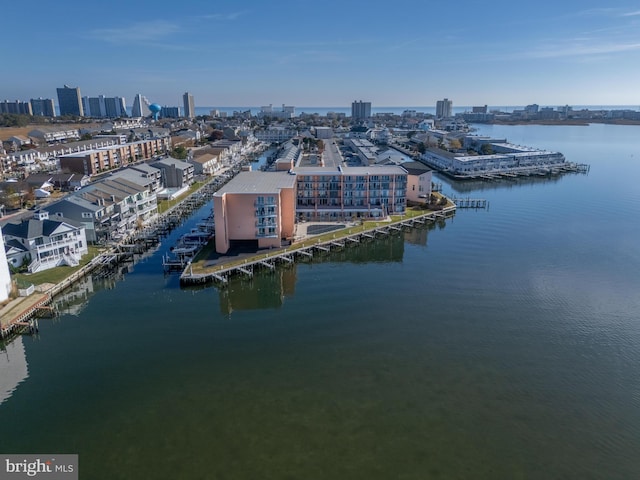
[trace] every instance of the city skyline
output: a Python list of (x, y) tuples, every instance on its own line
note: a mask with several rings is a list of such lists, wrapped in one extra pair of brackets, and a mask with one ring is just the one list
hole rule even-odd
[[(40, 97), (56, 99), (56, 89), (65, 84), (81, 87), (82, 95), (133, 98), (137, 92), (160, 105), (182, 105), (182, 95), (186, 90), (195, 97), (197, 106), (246, 106), (272, 104), (327, 106), (347, 106), (357, 99), (365, 99), (375, 106), (432, 105), (443, 98), (451, 98), (455, 105), (567, 105), (635, 105), (640, 103), (635, 79), (640, 75), (640, 11), (636, 2), (618, 1), (603, 6), (593, 1), (541, 2), (517, 5), (502, 1), (480, 4), (464, 0), (453, 10), (443, 4), (428, 4), (415, 0), (401, 0), (392, 6), (374, 1), (364, 5), (327, 0), (320, 6), (307, 2), (283, 0), (270, 4), (249, 0), (240, 5), (226, 0), (213, 7), (208, 2), (192, 1), (178, 13), (158, 5), (133, 4), (115, 0), (109, 8), (128, 15), (99, 15), (100, 6), (72, 0), (63, 7), (39, 0), (31, 4), (40, 15), (29, 16), (29, 22), (5, 22), (0, 38), (5, 45), (15, 45), (20, 38), (20, 55), (31, 60), (5, 70), (0, 98), (27, 100)], [(19, 4), (4, 7), (5, 18), (18, 18), (25, 13)]]

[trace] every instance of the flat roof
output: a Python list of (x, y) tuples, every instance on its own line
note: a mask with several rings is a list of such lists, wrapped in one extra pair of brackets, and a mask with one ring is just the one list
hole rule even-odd
[(260, 194), (279, 193), (282, 188), (295, 188), (296, 182), (296, 176), (286, 172), (272, 172), (251, 171), (247, 172), (241, 172), (213, 195), (216, 196), (221, 196), (228, 193)]
[(391, 175), (406, 174), (406, 170), (397, 165), (371, 165), (369, 166), (357, 166), (351, 167), (347, 166), (339, 167), (296, 167), (292, 169), (296, 174), (305, 175), (363, 175), (372, 174), (381, 175), (386, 174)]

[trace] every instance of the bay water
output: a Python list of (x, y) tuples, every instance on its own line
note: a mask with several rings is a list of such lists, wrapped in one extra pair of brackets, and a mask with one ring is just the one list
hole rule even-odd
[[(162, 275), (161, 257), (178, 237), (179, 230), (117, 281), (91, 283), (80, 302), (71, 302), (56, 321), (42, 320), (38, 337), (25, 337), (2, 353), (1, 376), (23, 372), (20, 380), (0, 405), (0, 453), (78, 453), (81, 478), (268, 479), (472, 479), (631, 479), (640, 475), (640, 126), (589, 125), (585, 126), (478, 126), (478, 133), (564, 153), (568, 161), (591, 164), (590, 173), (484, 183), (455, 182), (440, 177), (445, 195), (488, 199), (488, 210), (459, 210), (451, 220), (389, 237), (246, 279), (234, 279), (227, 288), (180, 288), (177, 277)], [(184, 228), (208, 214), (208, 204)]]

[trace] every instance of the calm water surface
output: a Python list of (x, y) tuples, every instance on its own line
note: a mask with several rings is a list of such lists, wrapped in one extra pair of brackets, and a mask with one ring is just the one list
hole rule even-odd
[(436, 479), (639, 479), (640, 475), (640, 155), (639, 127), (594, 125), (589, 127), (485, 126), (478, 132), (565, 153), (568, 160), (592, 164), (589, 174), (488, 184), (444, 182), (444, 193), (489, 199), (489, 210), (461, 210), (448, 222), (256, 277), (251, 281), (234, 281), (228, 289), (180, 289), (176, 278), (161, 275), (161, 255), (172, 244), (172, 237), (122, 279), (95, 293), (83, 309), (71, 309), (56, 321), (42, 321), (39, 338), (27, 337), (2, 353), (0, 376), (22, 373), (22, 381), (0, 406), (0, 452), (79, 453), (81, 478), (280, 479)]

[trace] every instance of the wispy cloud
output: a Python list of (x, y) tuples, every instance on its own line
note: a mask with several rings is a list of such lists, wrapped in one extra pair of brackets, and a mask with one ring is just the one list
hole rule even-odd
[(533, 58), (548, 58), (571, 57), (583, 57), (587, 56), (609, 54), (636, 51), (640, 50), (640, 43), (619, 43), (603, 44), (600, 43), (592, 45), (580, 45), (552, 46), (535, 50), (531, 50), (523, 54), (524, 57)]
[(180, 25), (176, 23), (163, 20), (135, 23), (125, 27), (115, 28), (107, 28), (97, 29), (89, 32), (89, 36), (109, 43), (118, 44), (135, 44), (156, 42), (166, 37), (181, 31)]
[(615, 15), (619, 14), (619, 9), (608, 7), (602, 7), (600, 8), (594, 8), (582, 10), (574, 13), (577, 16), (594, 16), (611, 15)]
[(225, 13), (205, 14), (197, 16), (196, 18), (204, 20), (232, 21), (237, 19), (242, 16), (248, 13), (247, 11), (236, 11), (238, 12)]
[(627, 17), (636, 16), (640, 16), (640, 10), (637, 11), (629, 12), (622, 14), (622, 16)]

